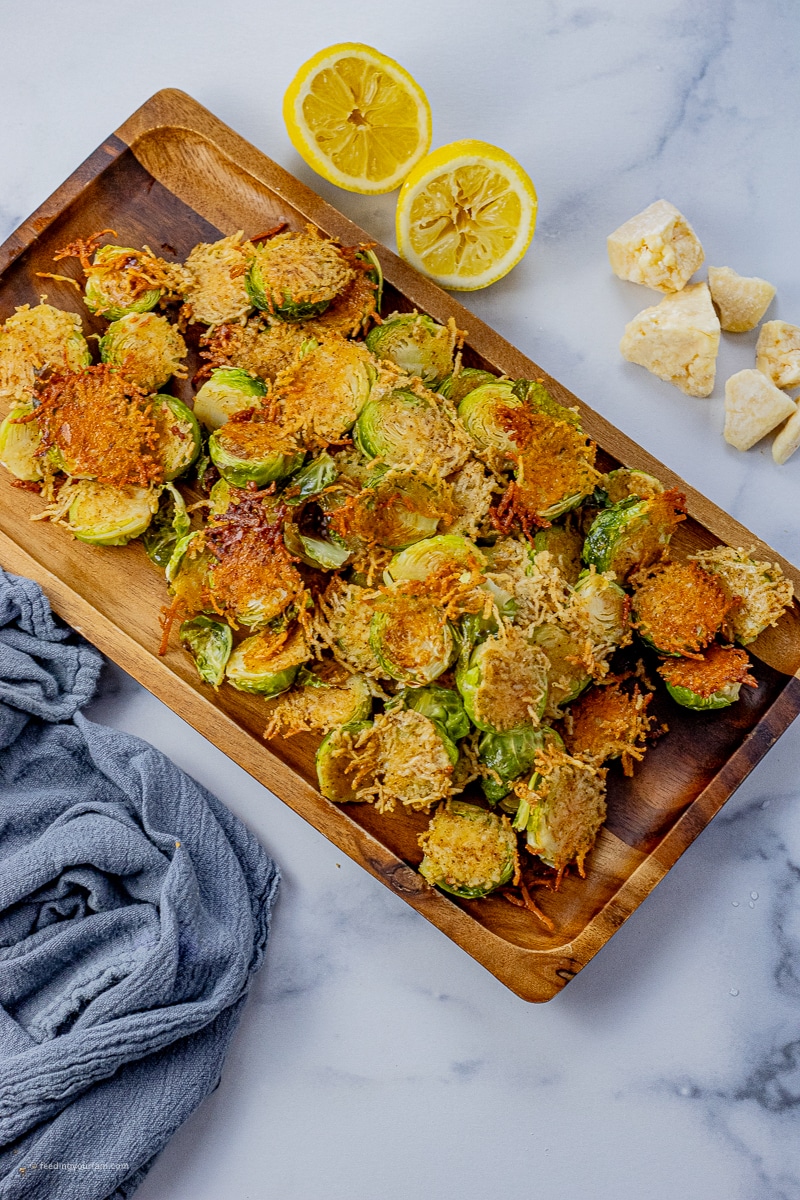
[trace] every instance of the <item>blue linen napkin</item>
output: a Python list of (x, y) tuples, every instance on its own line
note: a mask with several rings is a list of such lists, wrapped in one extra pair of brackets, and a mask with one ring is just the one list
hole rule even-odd
[(94, 693), (103, 659), (96, 650), (56, 622), (39, 586), (0, 570), (0, 1199), (123, 1200), (131, 1195), (170, 1136), (219, 1081), (222, 1065), (252, 977), (262, 962), (280, 872), (251, 833), (221, 803), (141, 739), (89, 722), (79, 711)]

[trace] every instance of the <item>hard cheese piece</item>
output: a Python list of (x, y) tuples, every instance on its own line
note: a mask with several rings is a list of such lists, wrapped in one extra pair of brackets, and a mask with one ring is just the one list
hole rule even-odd
[(758, 369), (745, 369), (730, 377), (725, 384), (725, 419), (724, 436), (726, 441), (739, 450), (747, 450), (788, 417), (796, 413), (796, 404), (765, 377)]
[(665, 200), (659, 200), (615, 230), (607, 239), (608, 253), (612, 270), (618, 277), (665, 292), (680, 291), (704, 260), (704, 252), (696, 234), (677, 208)]
[(762, 326), (756, 347), (756, 365), (778, 388), (790, 388), (800, 385), (800, 327), (778, 320), (767, 322)]
[(776, 291), (774, 286), (759, 277), (742, 277), (729, 267), (717, 268), (708, 266), (708, 280), (712, 298), (719, 312), (721, 328), (727, 332), (745, 332), (753, 329), (761, 319), (772, 301)]
[(777, 434), (773, 442), (772, 451), (774, 461), (779, 464), (783, 464), (800, 446), (800, 407), (789, 418)]
[(686, 287), (683, 291), (667, 296), (657, 305), (643, 310), (626, 327), (620, 346), (623, 357), (646, 368), (663, 380), (674, 384), (687, 394), (700, 397), (709, 396), (714, 386), (716, 359), (720, 338), (720, 324), (712, 304), (708, 287), (704, 282)]

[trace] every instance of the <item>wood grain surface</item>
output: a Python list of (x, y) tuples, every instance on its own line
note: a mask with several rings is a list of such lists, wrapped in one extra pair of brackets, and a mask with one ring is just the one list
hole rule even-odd
[[(164, 581), (137, 543), (116, 549), (74, 542), (63, 528), (29, 519), (43, 507), (39, 497), (11, 486), (10, 476), (0, 472), (0, 562), (8, 570), (40, 581), (57, 613), (381, 881), (416, 908), (522, 998), (536, 1002), (550, 999), (579, 971), (650, 892), (800, 710), (800, 612), (797, 605), (749, 648), (759, 685), (725, 713), (689, 713), (659, 694), (653, 706), (670, 727), (629, 780), (613, 765), (609, 774), (609, 819), (589, 860), (587, 880), (567, 877), (559, 893), (543, 892), (536, 899), (556, 926), (551, 934), (529, 914), (498, 898), (461, 903), (432, 889), (414, 870), (421, 857), (416, 838), (428, 818), (407, 812), (382, 817), (369, 805), (334, 806), (317, 792), (313, 758), (318, 739), (309, 736), (263, 742), (263, 700), (224, 688), (217, 692), (201, 683), (190, 659), (175, 645), (160, 659), (158, 615), (167, 598)], [(369, 241), (369, 236), (185, 94), (168, 89), (156, 94), (113, 135), (0, 248), (0, 321), (22, 303), (36, 303), (44, 292), (51, 304), (80, 313), (87, 333), (102, 333), (106, 323), (89, 315), (74, 287), (36, 275), (53, 270), (53, 252), (73, 239), (110, 226), (124, 245), (147, 245), (167, 257), (183, 258), (195, 244), (243, 229), (250, 237), (283, 221), (296, 230), (310, 222), (346, 243)], [(622, 463), (647, 470), (686, 493), (690, 515), (674, 540), (676, 557), (719, 542), (755, 549), (756, 555), (779, 563), (800, 591), (800, 572), (738, 523), (692, 489), (450, 297), (378, 245), (386, 280), (384, 310), (418, 308), (445, 322), (451, 315), (467, 333), (466, 362), (515, 377), (542, 378), (560, 402), (581, 407), (584, 429), (598, 443), (604, 468)], [(66, 261), (56, 269), (79, 278), (79, 265)], [(175, 392), (191, 402), (191, 385), (177, 382)], [(197, 367), (195, 326), (188, 375)]]

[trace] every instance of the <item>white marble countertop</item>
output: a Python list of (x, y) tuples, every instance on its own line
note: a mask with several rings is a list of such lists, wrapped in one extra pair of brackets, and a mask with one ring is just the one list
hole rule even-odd
[[(140, 1200), (311, 1200), (400, 1200), (416, 1189), (447, 1200), (481, 1200), (495, 1193), (563, 1200), (796, 1200), (800, 1195), (800, 770), (800, 722), (789, 730), (641, 908), (562, 994), (545, 1006), (528, 1006), (115, 667), (89, 715), (146, 737), (215, 792), (255, 829), (285, 873), (265, 967), (257, 979), (220, 1086), (176, 1135), (139, 1191)], [(297, 66), (323, 45), (351, 39), (375, 45), (404, 64), (427, 91), (434, 113), (434, 146), (471, 135), (502, 145), (526, 166), (540, 194), (539, 224), (530, 254), (504, 282), (464, 300), (472, 310), (655, 455), (796, 563), (800, 558), (800, 454), (778, 469), (766, 442), (742, 455), (722, 441), (724, 379), (753, 361), (754, 334), (723, 336), (716, 389), (709, 400), (691, 399), (620, 358), (616, 347), (625, 321), (659, 296), (610, 276), (605, 234), (660, 196), (670, 199), (693, 222), (711, 263), (766, 277), (779, 288), (770, 316), (800, 323), (800, 95), (797, 84), (800, 8), (786, 0), (598, 0), (407, 1), (390, 5), (301, 0), (285, 5), (247, 0), (137, 0), (137, 4), (0, 0), (0, 237), (5, 236), (150, 94), (165, 86), (181, 87), (391, 247), (395, 196), (365, 199), (320, 182), (293, 152), (281, 121), (281, 97)]]

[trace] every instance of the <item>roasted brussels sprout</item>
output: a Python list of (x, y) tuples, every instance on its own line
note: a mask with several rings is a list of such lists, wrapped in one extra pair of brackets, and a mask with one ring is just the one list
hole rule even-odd
[(318, 664), (311, 670), (301, 666), (292, 689), (268, 701), (266, 709), (268, 720), (264, 736), (268, 738), (279, 736), (288, 737), (305, 731), (319, 731), (326, 733), (337, 727), (348, 726), (368, 719), (372, 709), (372, 694), (365, 675), (349, 674), (346, 669), (334, 661), (329, 660)]
[(163, 292), (169, 293), (165, 263), (147, 251), (107, 244), (97, 249), (92, 263), (84, 266), (86, 278), (85, 291), (85, 303), (90, 312), (114, 321), (128, 314), (149, 312), (158, 304)]
[(354, 787), (353, 770), (354, 747), (361, 734), (373, 728), (371, 721), (359, 720), (332, 730), (322, 741), (316, 753), (316, 768), (320, 792), (326, 798), (336, 803), (366, 802), (372, 798), (368, 795), (358, 796)]
[(516, 479), (510, 499), (511, 510), (520, 518), (523, 528), (553, 521), (577, 506), (593, 491), (599, 475), (594, 466), (596, 449), (575, 424), (538, 412), (531, 413), (524, 409), (509, 410), (514, 435), (520, 448), (517, 460)]
[(410, 686), (422, 686), (433, 681), (451, 665), (459, 651), (456, 636), (441, 607), (424, 596), (409, 594), (397, 587), (388, 589), (376, 603), (370, 626), (370, 645), (375, 656), (386, 674)]
[(690, 655), (706, 648), (721, 628), (730, 604), (719, 581), (695, 562), (685, 563), (670, 562), (654, 568), (642, 583), (635, 590), (633, 602), (634, 625), (640, 637), (660, 654), (671, 656)]
[(218, 368), (213, 370), (210, 377), (197, 392), (194, 401), (194, 415), (207, 429), (216, 430), (226, 423), (232, 415), (261, 407), (261, 402), (266, 393), (265, 383), (245, 371), (235, 368)]
[(381, 673), (381, 669), (370, 644), (370, 628), (378, 593), (352, 582), (347, 582), (336, 576), (319, 599), (319, 630), (322, 640), (342, 660), (352, 667), (354, 671), (373, 675)]
[(234, 486), (243, 488), (252, 483), (260, 487), (291, 474), (299, 468), (305, 457), (304, 453), (279, 425), (263, 417), (245, 421), (229, 421), (211, 434), (208, 444), (209, 456), (224, 479)]
[(618, 579), (624, 581), (635, 571), (649, 566), (663, 557), (676, 527), (685, 517), (685, 497), (675, 491), (668, 491), (644, 500), (632, 496), (600, 512), (589, 530), (583, 547), (583, 561), (588, 566), (594, 565), (600, 573), (613, 572)]
[(440, 325), (427, 315), (414, 312), (391, 314), (369, 332), (366, 339), (367, 347), (379, 358), (391, 361), (411, 376), (417, 376), (426, 384), (432, 386), (449, 375), (453, 369), (457, 333), (453, 321), (447, 326)]
[(532, 639), (545, 653), (549, 662), (548, 681), (548, 703), (553, 713), (557, 715), (557, 710), (577, 698), (591, 684), (591, 676), (586, 665), (586, 652), (580, 639), (568, 629), (555, 623), (545, 623), (533, 630)]
[(354, 538), (366, 544), (376, 544), (391, 550), (399, 550), (430, 539), (430, 535), (435, 534), (441, 520), (448, 517), (450, 510), (446, 493), (439, 482), (413, 471), (394, 470), (389, 472), (373, 475), (361, 493), (350, 498), (334, 515), (331, 525), (346, 539)]
[(451, 799), (437, 810), (428, 829), (418, 839), (424, 855), (419, 871), (432, 885), (459, 897), (473, 899), (485, 896), (512, 879), (517, 868), (517, 841), (508, 819), (469, 803)]
[(240, 369), (250, 376), (271, 382), (282, 371), (293, 365), (302, 344), (310, 335), (305, 323), (296, 326), (276, 319), (271, 322), (260, 312), (242, 323), (222, 324), (208, 330), (200, 339), (200, 354), (213, 369)]
[(152, 398), (153, 414), (156, 424), (158, 439), (156, 452), (161, 462), (165, 481), (170, 481), (184, 474), (195, 462), (200, 452), (202, 441), (198, 423), (192, 411), (179, 399), (171, 395), (159, 394)]
[(19, 480), (28, 481), (39, 481), (43, 476), (41, 455), (37, 454), (41, 446), (41, 438), (37, 422), (32, 417), (35, 408), (31, 403), (14, 407), (0, 425), (0, 464)]
[(353, 429), (356, 445), (368, 459), (380, 459), (389, 467), (404, 467), (449, 474), (464, 463), (468, 455), (467, 437), (453, 423), (432, 394), (401, 389), (374, 394), (363, 408)]
[(271, 697), (287, 690), (293, 683), (300, 667), (309, 657), (308, 643), (302, 630), (296, 625), (287, 636), (270, 631), (255, 634), (245, 639), (233, 650), (225, 668), (225, 677), (237, 690)]
[(493, 805), (512, 791), (513, 781), (530, 771), (533, 766), (536, 752), (544, 747), (546, 735), (552, 732), (546, 726), (535, 729), (529, 727), (506, 733), (483, 733), (478, 744), (478, 758), (491, 774), (482, 778), (482, 789), (488, 801)]
[(178, 331), (165, 317), (149, 312), (135, 312), (113, 321), (99, 342), (102, 361), (116, 367), (123, 376), (146, 393), (155, 393), (174, 375), (185, 376), (187, 370), (181, 365), (187, 353), (186, 344)]
[(232, 631), (227, 624), (204, 615), (182, 622), (180, 630), (181, 641), (191, 653), (201, 679), (218, 689), (225, 677), (226, 667), (232, 651)]
[(438, 385), (436, 390), (458, 407), (465, 396), (477, 388), (497, 381), (497, 377), (490, 372), (477, 368), (463, 368), (456, 373), (446, 376)]
[(150, 525), (142, 536), (142, 540), (145, 551), (152, 562), (166, 570), (171, 560), (179, 541), (185, 538), (190, 529), (190, 520), (183, 497), (173, 484), (166, 483), (160, 494), (158, 509)]
[(652, 695), (642, 693), (637, 685), (624, 690), (617, 679), (608, 676), (602, 684), (586, 693), (570, 708), (569, 719), (564, 724), (564, 736), (568, 751), (574, 756), (601, 764), (609, 760), (620, 758), (626, 775), (633, 775), (633, 762), (644, 758), (645, 740), (650, 729), (651, 719), (647, 714)]
[(486, 557), (472, 541), (459, 535), (444, 534), (425, 538), (394, 555), (387, 569), (389, 575), (394, 582), (417, 580), (421, 581), (444, 569), (483, 569), (486, 565)]
[(290, 553), (308, 565), (330, 571), (340, 569), (351, 557), (352, 551), (340, 540), (304, 534), (296, 523), (287, 518), (284, 522), (283, 529), (284, 542)]
[(354, 278), (354, 272), (340, 248), (310, 228), (307, 233), (289, 232), (274, 236), (260, 243), (253, 249), (245, 280), (248, 295), (253, 305), (285, 321), (298, 321), (321, 314)]
[(273, 394), (281, 404), (283, 425), (302, 437), (306, 445), (326, 445), (338, 441), (350, 430), (369, 398), (377, 373), (372, 356), (362, 343), (351, 341), (337, 335), (329, 335), (320, 341), (313, 339), (303, 344), (297, 362), (277, 376), (274, 383)]
[(65, 371), (78, 371), (92, 362), (86, 340), (83, 335), (80, 317), (73, 313), (62, 311), (44, 302), (32, 307), (25, 305), (18, 307), (0, 328), (0, 398), (7, 398), (13, 403), (29, 403), (37, 376), (46, 370)]
[(118, 487), (90, 480), (83, 480), (75, 484), (67, 516), (67, 522), (72, 533), (79, 540), (101, 546), (121, 546), (145, 532), (158, 508), (158, 489), (130, 486)]
[(504, 630), (502, 636), (489, 638), (475, 647), (457, 666), (456, 680), (467, 713), (475, 726), (483, 732), (504, 733), (537, 726), (547, 701), (548, 658), (540, 648), (529, 643), (520, 630), (513, 627)]
[(575, 860), (580, 874), (584, 875), (584, 860), (593, 846), (606, 814), (605, 789), (605, 770), (586, 763), (569, 755), (554, 742), (536, 755), (536, 767), (527, 785), (527, 793), (521, 799), (513, 827), (525, 830), (527, 847), (547, 865), (560, 872)]
[(536, 413), (542, 414), (570, 424), (580, 429), (580, 418), (577, 412), (560, 404), (554, 400), (550, 392), (541, 381), (524, 380), (514, 382), (514, 392)]
[(608, 473), (602, 482), (603, 489), (606, 493), (608, 505), (613, 505), (632, 496), (642, 499), (649, 499), (664, 492), (664, 487), (657, 478), (643, 471), (627, 468), (618, 468)]
[(741, 645), (748, 645), (769, 626), (775, 625), (783, 613), (792, 603), (793, 585), (783, 574), (778, 564), (755, 560), (744, 550), (721, 545), (698, 553), (691, 558), (707, 571), (713, 573), (722, 586), (730, 605), (724, 628), (726, 635)]
[(207, 586), (213, 601), (213, 609), (224, 615), (235, 626), (241, 624), (254, 629), (264, 629), (278, 618), (285, 622), (287, 615), (307, 606), (308, 596), (302, 579), (292, 562), (280, 534), (280, 522), (273, 511), (278, 498), (246, 491), (238, 502), (216, 518), (204, 532), (205, 543), (212, 558), (209, 568)]
[[(534, 559), (541, 553), (550, 553), (556, 566), (568, 583), (575, 585), (583, 569), (581, 554), (584, 539), (572, 523), (566, 524), (555, 524), (540, 530), (535, 534), (533, 551)], [(570, 523), (570, 515), (566, 519)]]
[(512, 381), (497, 379), (479, 386), (464, 397), (458, 405), (458, 415), (479, 448), (496, 450), (510, 462), (514, 460), (519, 452), (520, 447), (514, 435), (515, 430), (509, 421), (509, 412), (524, 406), (524, 401), (517, 395)]
[(742, 684), (757, 688), (757, 681), (750, 672), (750, 663), (745, 651), (714, 644), (701, 657), (679, 660), (662, 664), (658, 669), (667, 686), (668, 692), (677, 703), (686, 708), (703, 711), (728, 707), (738, 699)]
[(290, 506), (296, 506), (308, 499), (318, 495), (335, 482), (340, 472), (336, 463), (325, 450), (311, 459), (287, 481), (283, 494), (285, 502)]
[(454, 743), (467, 736), (470, 731), (470, 724), (465, 712), (463, 702), (459, 693), (453, 689), (434, 684), (423, 687), (403, 689), (396, 700), (402, 707), (419, 712), (433, 722)]
[(577, 581), (571, 600), (571, 610), (583, 616), (587, 632), (595, 644), (613, 649), (630, 641), (630, 600), (622, 588), (608, 577), (590, 569), (582, 572)]
[(254, 249), (251, 243), (243, 240), (243, 233), (239, 231), (214, 243), (201, 243), (193, 248), (182, 270), (182, 292), (191, 320), (213, 326), (242, 321), (253, 309), (245, 285), (245, 273)]

